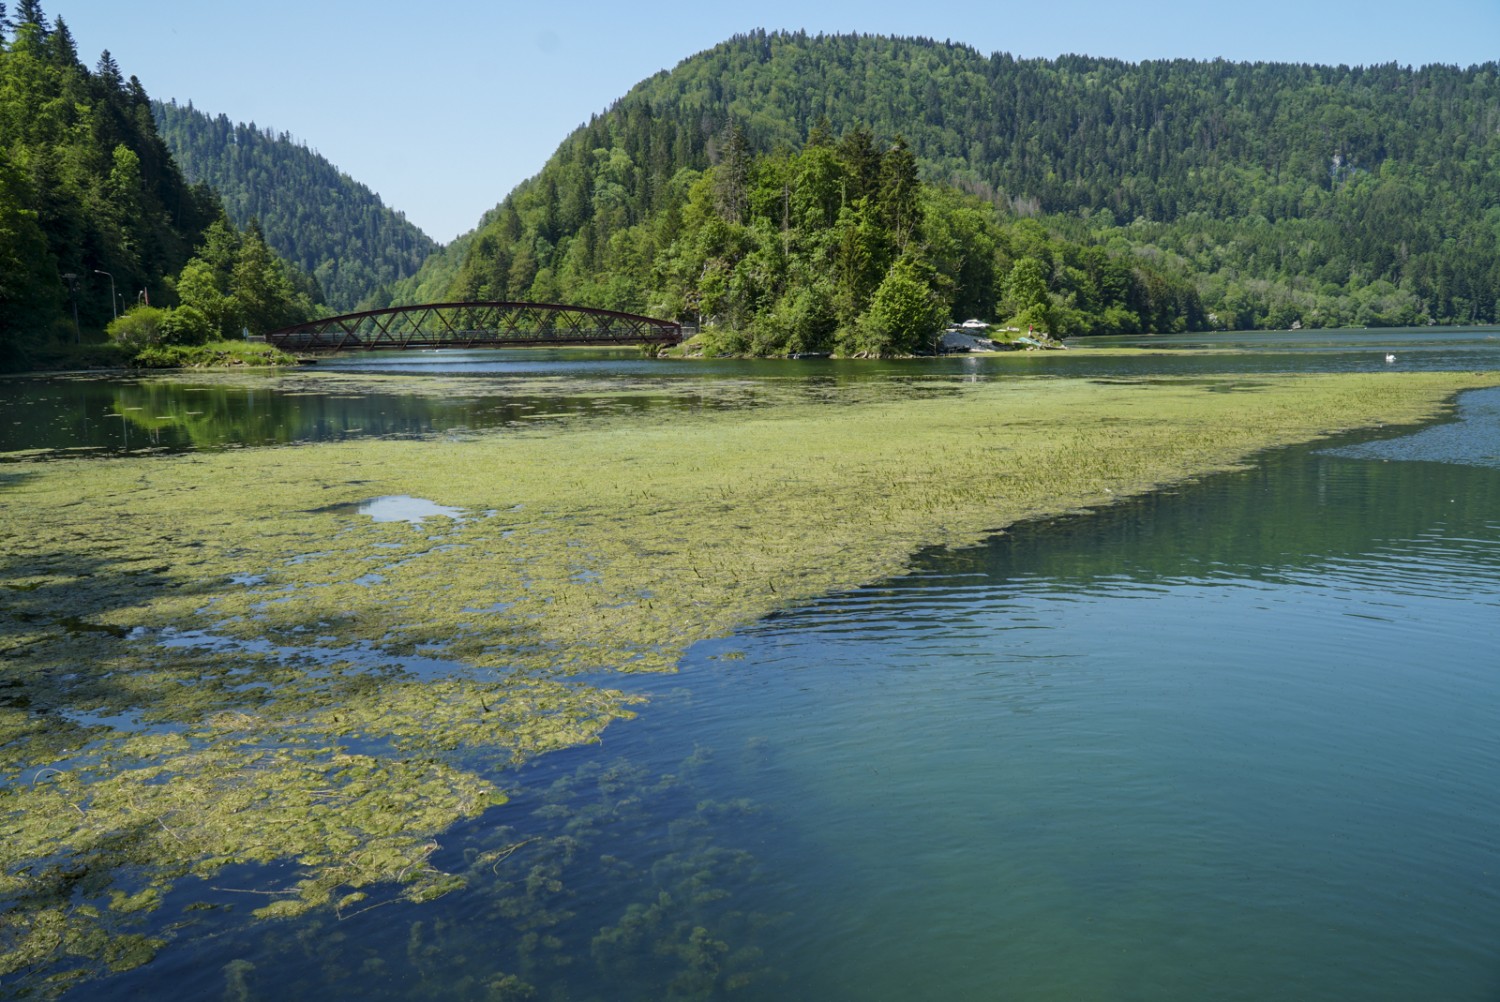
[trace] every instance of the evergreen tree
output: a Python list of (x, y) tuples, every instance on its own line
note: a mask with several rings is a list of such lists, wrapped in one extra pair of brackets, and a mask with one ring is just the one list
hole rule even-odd
[[(1469, 68), (1335, 67), (1189, 61), (1132, 63), (1078, 56), (1029, 61), (926, 40), (795, 34), (739, 36), (642, 84), (563, 146), (589, 151), (617, 145), (638, 164), (646, 120), (676, 171), (702, 171), (720, 164), (725, 124), (740, 121), (753, 151), (764, 154), (779, 146), (820, 146), (837, 129), (843, 205), (881, 202), (882, 146), (902, 134), (926, 176), (941, 177), (1016, 217), (1045, 219), (1047, 230), (1078, 243), (1131, 249), (1156, 272), (1190, 271), (1220, 322), (1331, 324), (1397, 319), (1500, 319), (1500, 237), (1488, 221), (1500, 141), (1490, 120), (1500, 97), (1500, 72), (1494, 63)], [(1145, 280), (1133, 282), (1131, 306), (1115, 306), (1113, 329), (1132, 316), (1151, 327), (1198, 309), (1181, 296), (1154, 296)], [(1075, 279), (1063, 266), (1049, 277), (1056, 316), (1105, 315), (1091, 306), (1098, 274)], [(631, 226), (662, 207), (665, 188), (640, 185), (625, 202)], [(551, 204), (542, 237), (559, 250), (579, 228)], [(903, 227), (898, 216), (880, 221), (894, 252), (924, 230)], [(589, 247), (606, 247), (623, 231), (591, 219)], [(589, 166), (574, 156), (566, 168), (575, 191), (588, 191)], [(778, 195), (791, 218), (798, 198), (795, 182), (783, 177)], [(538, 180), (544, 188), (561, 177), (550, 164)], [(755, 215), (729, 201), (729, 218)], [(976, 303), (968, 281), (956, 285)], [(1071, 294), (1078, 310), (1062, 309)]]
[(62, 312), (62, 284), (35, 211), (27, 208), (32, 199), (22, 172), (13, 166), (4, 147), (0, 147), (0, 370), (19, 368), (22, 363), (29, 332), (47, 331)]
[(71, 68), (77, 64), (78, 56), (75, 42), (69, 29), (60, 15), (54, 21), (53, 29), (47, 36), (49, 56), (56, 65)]
[(16, 24), (18, 29), (27, 26), (37, 29), (41, 34), (45, 34), (47, 30), (46, 18), (39, 0), (19, 0), (16, 13)]
[(119, 90), (123, 84), (123, 79), (121, 70), (108, 49), (104, 49), (100, 55), (94, 75), (107, 90)]
[(920, 209), (918, 201), (919, 182), (916, 159), (903, 137), (898, 134), (892, 146), (882, 157), (880, 172), (880, 202), (884, 222), (892, 237), (898, 254), (905, 253), (909, 243), (920, 222)]
[[(208, 320), (170, 309), (180, 288), (202, 292), (220, 327), (238, 335), (246, 316), (258, 323), (304, 316), (315, 288), (306, 277), (274, 260), (262, 260), (231, 231), (203, 242), (204, 231), (221, 210), (212, 190), (187, 183), (157, 131), (148, 96), (135, 76), (122, 85), (120, 69), (106, 49), (92, 75), (79, 63), (71, 32), (61, 17), (50, 29), (40, 3), (28, 0), (18, 6), (14, 40), (0, 49), (0, 323), (0, 366), (13, 369), (75, 340), (73, 306), (83, 340), (97, 340), (117, 309), (111, 294), (168, 308), (166, 328), (171, 337), (193, 336)], [(182, 273), (200, 241), (213, 262)], [(220, 254), (216, 242), (229, 245), (229, 254)]]
[[(101, 272), (114, 276), (117, 286), (146, 293), (159, 302), (169, 296), (168, 277), (182, 266), (208, 217), (207, 195), (189, 190), (133, 96), (88, 73), (78, 61), (70, 29), (60, 17), (50, 30), (40, 3), (30, 0), (19, 6), (13, 43), (0, 49), (0, 136), (4, 136), (4, 206), (0, 210), (7, 239), (3, 265), (7, 321), (5, 360), (7, 368), (22, 364), (25, 355), (56, 340), (74, 342), (73, 305), (85, 339), (96, 339), (115, 311), (109, 282), (98, 277)], [(65, 296), (63, 274), (77, 275)], [(101, 69), (107, 71), (113, 60), (101, 60)]]
[(282, 263), (267, 246), (257, 221), (252, 220), (244, 233), (231, 275), (231, 287), (241, 321), (251, 331), (258, 334), (307, 319), (311, 312), (311, 303), (299, 296)]
[[(1500, 232), (1493, 224), (1493, 194), (1500, 182), (1500, 137), (1492, 120), (1500, 99), (1500, 67), (1344, 67), (1187, 61), (1133, 63), (1081, 56), (1024, 60), (921, 39), (757, 33), (732, 39), (639, 86), (568, 139), (534, 181), (508, 196), (507, 233), (494, 224), (438, 257), (393, 298), (453, 290), (454, 274), (507, 276), (523, 246), (557, 294), (606, 306), (625, 305), (611, 290), (633, 289), (637, 307), (750, 317), (759, 345), (815, 281), (830, 291), (840, 327), (848, 331), (895, 262), (909, 256), (932, 264), (931, 288), (965, 316), (1014, 317), (1030, 310), (1056, 331), (1101, 332), (1217, 327), (1500, 321)], [(1001, 301), (1017, 261), (1033, 260), (1044, 291), (1019, 306)], [(589, 200), (619, 154), (637, 169), (601, 216)], [(730, 123), (737, 123), (750, 149), (752, 170), (722, 173)], [(973, 197), (961, 200), (919, 183), (916, 217), (891, 181), (931, 177)], [(702, 177), (717, 197), (695, 204), (686, 192)], [(775, 268), (761, 252), (765, 225), (779, 246)], [(690, 233), (714, 250), (683, 246)], [(770, 287), (769, 306), (751, 292)], [(801, 148), (782, 161), (768, 154)]]
[(240, 339), (246, 329), (257, 335), (310, 318), (314, 306), (305, 288), (301, 288), (284, 263), (268, 248), (258, 225), (253, 219), (244, 232), (237, 231), (227, 219), (222, 217), (209, 227), (198, 253), (184, 267), (175, 284), (181, 303), (200, 312), (221, 339)]
[(833, 147), (834, 141), (832, 126), (827, 116), (823, 115), (818, 118), (809, 132), (805, 145), (809, 147)]
[(878, 194), (882, 158), (875, 144), (873, 135), (869, 129), (861, 124), (852, 128), (842, 136), (838, 145), (839, 158), (844, 165), (848, 184), (845, 194), (845, 201), (850, 204)]
[(748, 207), (750, 148), (743, 129), (737, 124), (732, 124), (727, 128), (720, 156), (720, 161), (714, 175), (716, 205), (720, 214), (731, 223), (739, 223)]

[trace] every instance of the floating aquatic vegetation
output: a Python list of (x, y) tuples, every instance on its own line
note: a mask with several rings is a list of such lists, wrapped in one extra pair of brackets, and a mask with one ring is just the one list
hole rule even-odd
[[(465, 886), (463, 868), (434, 864), (447, 832), (505, 799), (517, 763), (594, 740), (641, 701), (609, 685), (615, 672), (670, 670), (685, 646), (814, 596), (893, 573), (921, 546), (968, 544), (1019, 520), (1085, 509), (1243, 461), (1251, 452), (1348, 428), (1431, 417), (1455, 389), (1496, 383), (1494, 375), (1385, 374), (1265, 378), (1230, 393), (1216, 380), (1110, 384), (1055, 379), (956, 386), (880, 397), (859, 383), (816, 404), (794, 394), (748, 411), (683, 413), (667, 424), (625, 413), (520, 433), (450, 441), (364, 441), (111, 462), (9, 463), (0, 499), (0, 979), (32, 986), (144, 961), (164, 932), (144, 919), (176, 883), (238, 865), (293, 861), (256, 912), (264, 917), (353, 912), (377, 889), (416, 902)], [(730, 975), (737, 947), (709, 928), (672, 917), (679, 895), (624, 909), (619, 929), (588, 947), (598, 958), (621, 957), (644, 929), (669, 938), (687, 992)], [(382, 495), (427, 497), (466, 516), (378, 522), (342, 507)], [(496, 975), (496, 992), (516, 992), (555, 950), (540, 919), (530, 951)], [(535, 891), (555, 896), (547, 863), (535, 861)], [(494, 852), (530, 837), (517, 825)], [(227, 987), (254, 979), (237, 967)]]

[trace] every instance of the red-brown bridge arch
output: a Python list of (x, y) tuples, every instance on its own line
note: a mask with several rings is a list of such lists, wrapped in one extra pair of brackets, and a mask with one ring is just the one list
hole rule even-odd
[(266, 343), (287, 351), (320, 352), (324, 351), (502, 347), (550, 345), (676, 345), (684, 338), (680, 323), (621, 312), (587, 307), (527, 302), (455, 302), (394, 307), (341, 315), (282, 328), (265, 334)]

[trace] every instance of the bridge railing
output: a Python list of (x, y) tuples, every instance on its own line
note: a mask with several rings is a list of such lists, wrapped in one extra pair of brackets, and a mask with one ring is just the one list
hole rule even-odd
[(265, 334), (266, 343), (290, 351), (319, 351), (439, 348), (505, 347), (535, 345), (674, 345), (683, 339), (682, 326), (674, 322), (617, 311), (561, 304), (498, 302), (459, 302), (402, 306), (341, 315), (290, 326)]

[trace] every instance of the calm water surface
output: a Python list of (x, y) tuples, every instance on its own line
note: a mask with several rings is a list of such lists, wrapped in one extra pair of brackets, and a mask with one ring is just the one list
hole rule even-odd
[[(1395, 369), (1464, 370), (1492, 368), (1500, 354), (1500, 328), (1423, 328), (1368, 331), (1273, 332), (1096, 338), (1077, 341), (1069, 352), (1012, 353), (882, 361), (826, 360), (649, 360), (632, 351), (528, 350), (384, 352), (326, 357), (315, 368), (351, 377), (432, 376), (449, 380), (441, 394), (418, 394), (371, 384), (330, 389), (304, 384), (287, 393), (279, 373), (250, 373), (230, 385), (214, 379), (100, 377), (0, 379), (0, 460), (25, 452), (49, 454), (127, 454), (190, 449), (277, 445), (361, 437), (416, 437), (518, 427), (559, 417), (639, 411), (755, 406), (758, 392), (815, 392), (822, 386), (883, 381), (934, 388), (957, 382), (1044, 376), (1095, 378)], [(1131, 348), (1130, 355), (1101, 354), (1096, 348)]]
[[(444, 836), (436, 866), (485, 861), (471, 887), (421, 907), (393, 903), (356, 915), (247, 926), (237, 894), (187, 882), (173, 896), (212, 904), (148, 967), (78, 988), (69, 998), (433, 998), (652, 999), (676, 996), (760, 999), (1500, 999), (1500, 410), (1500, 392), (1465, 396), (1459, 421), (1407, 435), (1275, 452), (1254, 468), (1085, 516), (1021, 527), (981, 548), (923, 553), (909, 574), (801, 607), (691, 649), (678, 675), (630, 680), (653, 700), (637, 720), (610, 727), (601, 746), (550, 756), (512, 777), (515, 799)], [(1427, 341), (1310, 349), (1361, 367), (1420, 356)], [(1497, 357), (1461, 334), (1432, 355), (1492, 369)], [(1306, 352), (1290, 343), (1240, 365), (1276, 366)], [(252, 869), (216, 876), (214, 887), (247, 888), (267, 875)]]

